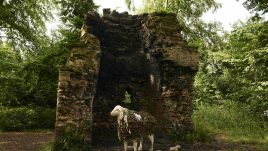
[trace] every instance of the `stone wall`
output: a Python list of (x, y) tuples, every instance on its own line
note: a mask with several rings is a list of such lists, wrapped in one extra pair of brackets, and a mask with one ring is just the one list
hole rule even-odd
[[(151, 113), (157, 118), (159, 125), (159, 132), (158, 136), (171, 136), (177, 132), (183, 132), (192, 130), (193, 126), (191, 117), (192, 113), (192, 96), (194, 77), (197, 70), (198, 62), (197, 52), (196, 48), (188, 47), (187, 43), (182, 39), (181, 30), (174, 14), (168, 14), (158, 13), (138, 15), (130, 15), (126, 13), (120, 13), (106, 9), (102, 18), (95, 12), (88, 13), (85, 18), (84, 24), (82, 30), (82, 37), (85, 44), (86, 45), (72, 48), (66, 66), (60, 69), (56, 129), (62, 129), (71, 123), (79, 127), (85, 123), (89, 127), (87, 135), (95, 145), (109, 145), (117, 143), (116, 120), (111, 118), (109, 114), (115, 105), (120, 105), (136, 110), (144, 110)], [(126, 90), (130, 94), (132, 100), (131, 104), (125, 104), (123, 101)]]
[(87, 144), (92, 144), (92, 125), (93, 121), (92, 110), (92, 103), (96, 92), (96, 88), (99, 68), (99, 59), (100, 47), (98, 39), (91, 35), (91, 39), (88, 39), (87, 44), (83, 43), (79, 43), (75, 44), (71, 47), (66, 65), (60, 68), (59, 74), (58, 87), (57, 101), (56, 122), (55, 128), (56, 132), (56, 140), (66, 139), (61, 137), (67, 137), (68, 133), (79, 133), (80, 136), (76, 136), (73, 134), (69, 134), (73, 137), (83, 137), (83, 141)]
[(156, 13), (148, 15), (142, 26), (143, 34), (143, 49), (145, 52), (148, 60), (157, 67), (151, 69), (150, 77), (154, 79), (156, 87), (160, 96), (160, 100), (158, 103), (158, 111), (161, 116), (158, 121), (162, 124), (162, 130), (171, 135), (176, 134), (181, 135), (181, 132), (192, 130), (193, 126), (191, 117), (192, 113), (192, 102), (193, 88), (194, 76), (197, 70), (198, 60), (197, 48), (188, 47), (186, 42), (182, 38), (180, 27), (174, 14), (164, 14)]

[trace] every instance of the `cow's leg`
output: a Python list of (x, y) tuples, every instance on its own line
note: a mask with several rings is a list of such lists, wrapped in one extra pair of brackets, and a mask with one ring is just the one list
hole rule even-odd
[(142, 151), (143, 145), (142, 147), (143, 143), (142, 145), (143, 141), (143, 137), (141, 137), (140, 140), (138, 151)]
[(124, 151), (127, 151), (128, 145), (127, 141), (124, 141)]
[(133, 140), (133, 145), (134, 151), (138, 151), (138, 141), (137, 140)]
[(149, 150), (149, 151), (153, 151), (154, 141), (154, 134), (150, 134), (152, 135), (148, 135), (148, 137), (151, 142), (151, 146)]

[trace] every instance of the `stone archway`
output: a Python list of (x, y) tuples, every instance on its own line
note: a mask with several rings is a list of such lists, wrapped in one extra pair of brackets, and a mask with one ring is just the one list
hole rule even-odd
[(62, 67), (60, 71), (58, 89), (56, 133), (57, 137), (63, 136), (65, 128), (69, 125), (73, 125), (78, 129), (83, 129), (85, 133), (85, 142), (90, 144), (107, 145), (112, 144), (117, 142), (117, 135), (114, 124), (115, 120), (108, 115), (114, 106), (119, 104), (125, 106), (123, 102), (125, 91), (128, 91), (132, 97), (132, 104), (127, 106), (136, 110), (144, 110), (156, 116), (160, 126), (160, 133), (170, 136), (177, 132), (192, 130), (193, 126), (191, 117), (192, 113), (192, 97), (194, 77), (198, 64), (197, 49), (188, 46), (186, 42), (182, 39), (181, 30), (174, 14), (155, 13), (151, 14), (135, 15), (133, 16), (126, 13), (120, 13), (106, 9), (102, 18), (95, 12), (88, 13), (85, 18), (84, 24), (82, 30), (82, 35), (83, 43), (74, 45), (71, 49), (66, 66)]

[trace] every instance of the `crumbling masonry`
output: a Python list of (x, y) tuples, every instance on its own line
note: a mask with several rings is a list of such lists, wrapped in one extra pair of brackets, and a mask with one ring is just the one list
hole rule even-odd
[[(192, 98), (194, 77), (197, 71), (198, 63), (198, 56), (196, 48), (190, 47), (187, 44), (182, 38), (180, 27), (175, 14), (168, 14), (158, 13), (138, 15), (130, 15), (126, 13), (120, 13), (106, 9), (102, 17), (94, 12), (88, 13), (85, 18), (82, 33), (83, 42), (79, 44), (74, 44), (70, 50), (68, 59), (66, 65), (60, 69), (58, 85), (58, 91), (56, 125), (56, 139), (64, 135), (65, 129), (70, 126), (80, 131), (83, 136), (85, 143), (89, 144), (106, 145), (112, 144), (117, 141), (117, 134), (115, 124), (116, 120), (111, 118), (109, 114), (116, 104), (136, 110), (144, 110), (152, 114), (157, 118), (159, 125), (159, 137), (166, 136), (182, 135), (181, 132), (189, 131), (193, 129), (192, 118)], [(124, 104), (125, 91), (131, 95), (131, 104)]]

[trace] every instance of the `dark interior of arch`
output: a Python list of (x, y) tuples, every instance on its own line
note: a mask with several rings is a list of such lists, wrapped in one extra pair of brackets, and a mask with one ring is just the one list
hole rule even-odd
[[(68, 125), (75, 123), (76, 127), (81, 128), (85, 123), (90, 126), (84, 129), (88, 133), (87, 138), (89, 143), (98, 146), (110, 146), (118, 143), (116, 124), (116, 120), (110, 116), (110, 112), (117, 104), (133, 110), (143, 110), (149, 112), (157, 118), (159, 125), (157, 137), (168, 137), (174, 135), (174, 132), (191, 131), (193, 127), (191, 116), (192, 114), (192, 97), (194, 77), (197, 70), (198, 63), (197, 52), (196, 48), (189, 47), (182, 37), (180, 27), (174, 14), (155, 13), (151, 14), (133, 15), (126, 13), (120, 13), (106, 9), (102, 17), (94, 11), (86, 15), (83, 27), (84, 33), (82, 33), (83, 44), (74, 45), (71, 49), (66, 66), (62, 67), (60, 71), (58, 97), (56, 131), (56, 135), (62, 135), (61, 130)], [(124, 103), (125, 95), (126, 92), (131, 95), (131, 103)], [(74, 97), (69, 94), (76, 94)]]
[[(99, 39), (102, 52), (100, 60), (100, 67), (96, 95), (93, 104), (93, 114), (95, 118), (92, 120), (98, 125), (93, 127), (93, 144), (108, 144), (105, 138), (117, 138), (116, 126), (108, 123), (114, 123), (116, 120), (110, 117), (110, 112), (117, 104), (135, 110), (148, 110), (155, 104), (149, 102), (152, 98), (153, 94), (146, 94), (153, 88), (149, 81), (150, 67), (149, 62), (146, 57), (142, 44), (141, 24), (142, 16), (130, 16), (127, 14), (118, 14), (114, 11), (113, 15), (108, 15), (99, 20), (96, 28), (93, 25), (93, 30), (98, 30), (96, 35)], [(123, 102), (126, 90), (131, 96), (131, 103), (127, 104)], [(113, 137), (106, 137), (108, 133)]]

